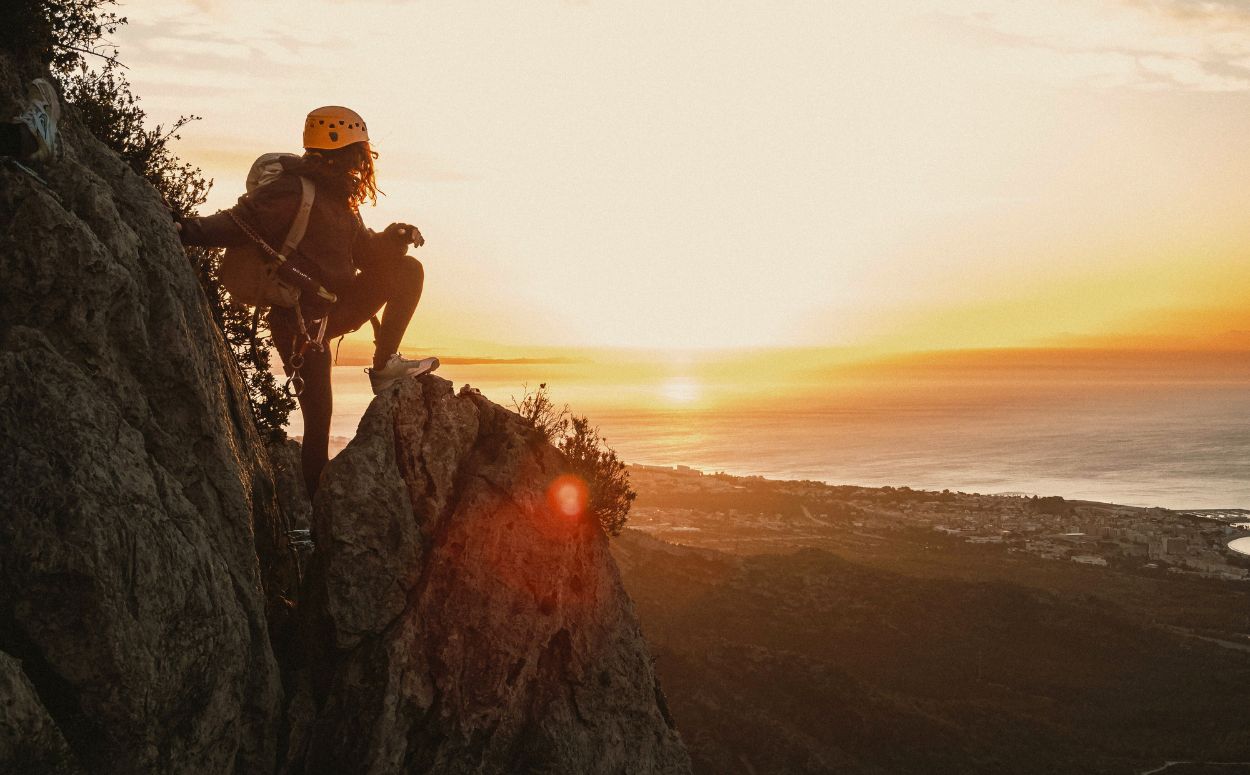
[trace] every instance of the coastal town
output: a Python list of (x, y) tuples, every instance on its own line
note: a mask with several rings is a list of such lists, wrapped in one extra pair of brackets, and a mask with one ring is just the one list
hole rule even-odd
[(922, 535), (1041, 560), (1134, 572), (1206, 578), (1232, 582), (1250, 582), (1250, 557), (1228, 547), (1232, 541), (1250, 535), (1250, 509), (1179, 511), (1070, 500), (1019, 493), (991, 494), (915, 490), (905, 487), (864, 487), (703, 473), (685, 466), (663, 467), (633, 465), (629, 473), (639, 495), (629, 525), (667, 541), (742, 554), (784, 551), (806, 545), (835, 550), (866, 550), (893, 537)]

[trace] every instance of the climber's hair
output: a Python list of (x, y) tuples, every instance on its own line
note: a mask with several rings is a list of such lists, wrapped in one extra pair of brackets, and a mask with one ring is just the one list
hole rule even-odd
[(376, 205), (379, 190), (376, 183), (374, 161), (378, 155), (366, 140), (337, 149), (307, 149), (296, 172), (324, 183), (345, 196), (352, 207), (357, 208), (367, 200)]

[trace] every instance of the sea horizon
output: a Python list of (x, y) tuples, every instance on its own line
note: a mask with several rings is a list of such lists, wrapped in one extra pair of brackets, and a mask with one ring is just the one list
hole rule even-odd
[[(722, 364), (611, 368), (575, 360), (499, 363), (468, 360), (446, 363), (437, 373), (459, 387), (468, 383), (504, 407), (545, 383), (555, 401), (589, 417), (625, 463), (689, 467), (701, 471), (872, 487), (892, 486), (989, 494), (1022, 493), (1180, 510), (1250, 508), (1250, 438), (1244, 418), (1250, 415), (1250, 391), (1240, 374), (1191, 377), (1148, 370), (1149, 379), (1117, 367), (1114, 375), (1076, 371), (1071, 378), (1023, 379), (935, 369), (901, 378), (894, 373), (853, 380), (795, 380), (792, 372), (779, 373), (771, 383), (758, 374), (741, 380)], [(331, 430), (331, 455), (348, 443), (373, 395), (360, 365), (334, 367), (336, 403)], [(298, 410), (287, 429), (293, 437), (302, 434)]]

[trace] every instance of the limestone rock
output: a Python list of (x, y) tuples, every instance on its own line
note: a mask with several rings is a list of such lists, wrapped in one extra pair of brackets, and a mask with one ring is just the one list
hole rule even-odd
[(292, 528), (298, 530), (308, 530), (310, 525), (312, 507), (307, 493), (303, 476), (299, 442), (291, 439), (267, 443), (267, 451), (274, 475), (278, 501)]
[(5, 771), (70, 775), (81, 773), (64, 738), (41, 701), (18, 661), (0, 651), (0, 762), (6, 763)]
[[(269, 644), (267, 608), (283, 597), (288, 571), (281, 546), (285, 532), (264, 450), (248, 414), (247, 396), (156, 191), (78, 125), (69, 108), (60, 126), (64, 157), (42, 171), (47, 186), (7, 164), (0, 164), (0, 478), (4, 492), (0, 522), (0, 649), (18, 659), (3, 662), (4, 680), (24, 697), (33, 692), (51, 720), (82, 768), (93, 773), (253, 773), (273, 770), (281, 699), (279, 672)], [(12, 115), (29, 79), (35, 75), (0, 55), (0, 114)]]
[(510, 412), (473, 393), (454, 394), (448, 381), (430, 375), (406, 382), (372, 402), (353, 441), (328, 467), (313, 510), (317, 549), (304, 598), (310, 631), (321, 633), (306, 667), (305, 717), (294, 727), (288, 754), (288, 772), (438, 773), (688, 773), (688, 757), (662, 706), (647, 647), (597, 521), (588, 515), (567, 518), (548, 507), (547, 487), (564, 469), (563, 457)]

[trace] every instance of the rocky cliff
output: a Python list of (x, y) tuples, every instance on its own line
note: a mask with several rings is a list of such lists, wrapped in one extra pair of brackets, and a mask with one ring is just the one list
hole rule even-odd
[[(244, 390), (157, 194), (114, 155), (69, 118), (62, 125), (63, 158), (41, 171), (47, 186), (7, 164), (0, 165), (0, 471), (3, 483), (0, 529), (0, 649), (8, 679), (23, 690), (7, 696), (1, 756), (20, 756), (45, 768), (99, 772), (264, 772), (276, 757), (282, 690), (267, 630), (292, 575), (281, 566), (284, 525), (264, 451), (252, 424)], [(11, 116), (31, 74), (0, 59), (0, 115)], [(35, 744), (59, 736), (68, 744), (69, 757)], [(37, 722), (48, 735), (27, 734)]]
[(549, 506), (547, 488), (564, 470), (564, 459), (514, 414), (471, 392), (453, 393), (451, 382), (430, 375), (404, 384), (371, 404), (352, 443), (329, 465), (314, 507), (313, 534), (317, 549), (306, 587), (309, 634), (293, 712), (288, 762), (294, 772), (475, 772), (619, 773), (686, 772), (689, 765), (663, 702), (631, 602), (623, 589), (604, 534), (592, 516), (567, 517)]
[[(62, 125), (64, 158), (40, 171), (47, 184), (0, 163), (0, 766), (0, 771), (88, 773), (447, 772), (686, 772), (690, 765), (664, 709), (636, 618), (595, 520), (557, 518), (546, 505), (544, 491), (563, 463), (554, 448), (534, 440), (516, 416), (476, 395), (454, 396), (449, 383), (432, 376), (375, 400), (350, 447), (331, 464), (311, 517), (316, 546), (302, 576), (286, 534), (306, 517), (280, 503), (280, 477), (252, 423), (243, 387), (156, 192), (75, 122), (71, 110)], [(0, 114), (11, 115), (32, 73), (0, 56)]]

